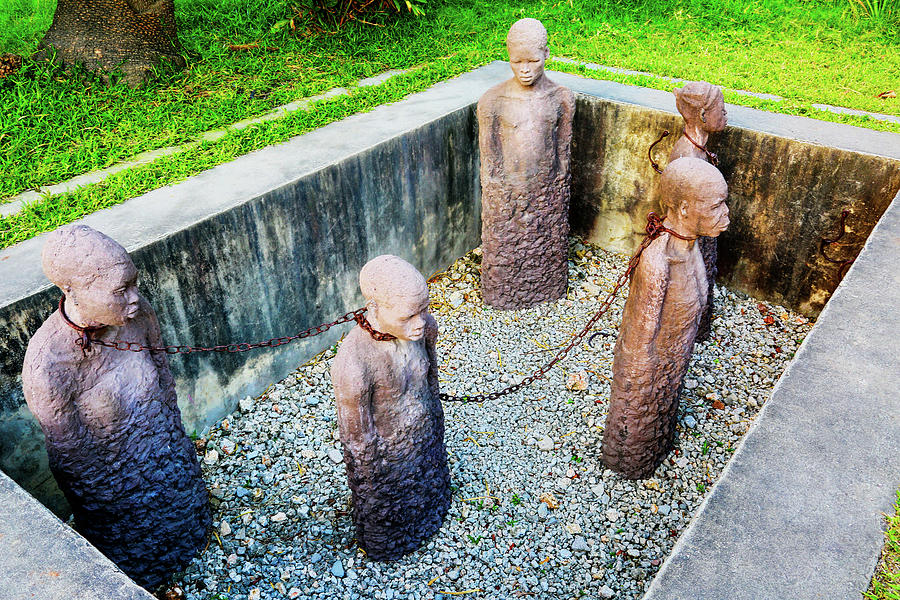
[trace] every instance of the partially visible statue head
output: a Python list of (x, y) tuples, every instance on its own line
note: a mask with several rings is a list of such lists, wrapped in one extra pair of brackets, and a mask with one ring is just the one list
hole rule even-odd
[(529, 87), (538, 82), (544, 74), (544, 64), (549, 55), (549, 51), (547, 47), (548, 37), (546, 30), (540, 21), (530, 18), (525, 18), (514, 23), (509, 30), (506, 41), (510, 59), (510, 65), (516, 79), (522, 86)]
[(662, 174), (660, 185), (661, 208), (667, 219), (666, 224), (682, 235), (715, 237), (727, 229), (729, 223), (728, 208), (725, 202), (728, 192), (728, 188), (724, 178), (717, 168), (705, 161), (694, 157), (683, 157), (670, 162)]
[(121, 245), (104, 234), (85, 225), (66, 225), (50, 233), (42, 251), (42, 267), (49, 280), (56, 285), (77, 308), (82, 325), (111, 325), (120, 326), (136, 315), (139, 309), (139, 297), (136, 286), (137, 271), (129, 255)]
[(429, 303), (429, 294), (427, 284), (424, 278), (411, 264), (394, 255), (381, 255), (369, 261), (362, 269), (359, 276), (361, 290), (366, 300), (366, 305), (370, 314), (377, 322), (377, 327), (381, 332), (393, 335), (398, 339), (412, 341), (422, 339), (425, 333), (425, 318)]
[(720, 88), (706, 82), (689, 82), (682, 88), (676, 88), (673, 92), (676, 98), (676, 107), (687, 123), (695, 125), (708, 132), (718, 132), (724, 130), (727, 125), (727, 116), (723, 94)]

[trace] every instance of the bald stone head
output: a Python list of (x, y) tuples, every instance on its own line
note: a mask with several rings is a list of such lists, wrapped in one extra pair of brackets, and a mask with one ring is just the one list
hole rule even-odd
[(703, 81), (699, 82), (689, 82), (682, 88), (675, 88), (673, 92), (676, 98), (676, 106), (679, 112), (684, 118), (686, 122), (710, 133), (724, 130), (727, 125), (727, 117), (722, 90), (717, 86)]
[(369, 261), (360, 272), (360, 288), (366, 300), (370, 323), (379, 331), (393, 335), (401, 340), (415, 341), (421, 339), (425, 333), (425, 316), (428, 310), (429, 298), (427, 283), (422, 275), (408, 262), (394, 255), (381, 255)]
[(666, 225), (680, 234), (691, 237), (702, 236), (715, 237), (727, 229), (729, 224), (728, 209), (725, 203), (728, 192), (727, 184), (718, 169), (706, 161), (692, 157), (684, 157), (672, 161), (663, 172), (660, 183), (661, 208), (666, 217)]
[(545, 61), (549, 56), (547, 31), (539, 20), (526, 18), (518, 21), (512, 25), (508, 33), (506, 41), (510, 59), (510, 64), (516, 80), (524, 87), (531, 87), (543, 77)]
[(42, 267), (48, 279), (63, 291), (67, 299), (67, 311), (74, 313), (70, 317), (78, 316), (77, 322), (82, 325), (111, 325), (120, 326), (137, 314), (139, 307), (139, 297), (136, 286), (137, 271), (129, 255), (121, 245), (104, 234), (85, 225), (66, 225), (50, 233), (42, 252)]

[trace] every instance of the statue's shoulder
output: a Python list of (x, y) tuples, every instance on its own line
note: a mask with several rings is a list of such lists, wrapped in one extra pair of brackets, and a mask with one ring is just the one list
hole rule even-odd
[(66, 326), (55, 311), (39, 328), (29, 341), (24, 358), (22, 374), (24, 380), (28, 380), (33, 382), (46, 381), (51, 375), (56, 376), (61, 375), (60, 365), (71, 360), (71, 349), (78, 334)]
[(575, 93), (567, 87), (560, 85), (551, 79), (546, 80), (552, 84), (546, 92), (548, 97), (553, 99), (551, 100), (558, 105), (571, 110), (575, 110)]
[(636, 270), (640, 272), (642, 277), (652, 281), (667, 278), (669, 273), (670, 258), (666, 250), (666, 243), (664, 239), (658, 238), (644, 250), (638, 263)]
[(570, 89), (555, 82), (548, 80), (554, 85), (549, 92), (557, 101), (566, 106), (574, 107), (575, 101), (574, 92)]
[(332, 378), (336, 380), (350, 379), (364, 376), (369, 370), (369, 364), (373, 357), (372, 339), (368, 333), (358, 327), (354, 327), (347, 335), (341, 344), (333, 361), (331, 369)]
[(512, 79), (510, 79), (494, 85), (485, 92), (480, 98), (477, 105), (480, 112), (494, 105), (498, 99), (506, 95), (507, 95), (507, 90)]

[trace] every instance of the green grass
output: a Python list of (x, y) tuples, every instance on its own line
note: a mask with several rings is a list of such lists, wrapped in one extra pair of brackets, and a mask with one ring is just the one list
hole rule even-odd
[(896, 515), (887, 517), (888, 525), (885, 535), (885, 544), (882, 554), (882, 559), (876, 571), (869, 589), (864, 595), (865, 600), (900, 600), (900, 491), (897, 491), (897, 501), (895, 505)]
[[(817, 111), (810, 104), (823, 103), (900, 115), (900, 100), (874, 97), (900, 82), (900, 35), (894, 25), (854, 16), (846, 1), (764, 0), (726, 0), (717, 4), (695, 0), (562, 0), (552, 3), (539, 2), (450, 0), (429, 4), (425, 18), (404, 17), (379, 28), (352, 23), (333, 35), (292, 36), (285, 31), (271, 32), (272, 25), (291, 14), (288, 0), (176, 0), (177, 19), (190, 68), (178, 73), (162, 73), (157, 81), (137, 91), (119, 83), (107, 86), (85, 73), (69, 77), (53, 66), (33, 65), (0, 82), (0, 199), (104, 167), (148, 150), (183, 143), (200, 133), (266, 112), (280, 104), (326, 91), (390, 69), (420, 67), (376, 89), (356, 90), (351, 98), (334, 99), (279, 122), (256, 127), (116, 175), (105, 182), (35, 203), (17, 216), (0, 220), (0, 248), (160, 186), (171, 183), (257, 148), (424, 89), (428, 85), (505, 56), (503, 41), (509, 23), (524, 16), (540, 18), (550, 30), (552, 54), (674, 77), (708, 80), (729, 88), (777, 94), (787, 99), (780, 104), (728, 93), (728, 102), (899, 132), (899, 125)], [(0, 8), (0, 51), (29, 52), (48, 25), (56, 3), (46, 0), (6, 0)], [(672, 84), (656, 77), (620, 76), (557, 63), (551, 67), (595, 77), (671, 90)], [(229, 51), (226, 45), (257, 42), (277, 50)]]

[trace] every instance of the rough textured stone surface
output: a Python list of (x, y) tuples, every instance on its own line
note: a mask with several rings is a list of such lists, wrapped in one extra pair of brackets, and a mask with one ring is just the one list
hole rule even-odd
[(136, 585), (111, 562), (85, 540), (0, 471), (0, 497), (3, 507), (0, 517), (0, 598), (7, 600), (95, 600), (99, 598), (122, 600), (152, 600), (153, 596)]
[(522, 309), (544, 301), (554, 301), (565, 295), (567, 282), (566, 254), (569, 229), (568, 225), (571, 145), (574, 97), (571, 91), (552, 82), (543, 73), (543, 63), (547, 56), (546, 32), (537, 20), (523, 19), (512, 26), (507, 42), (514, 77), (489, 89), (478, 102), (479, 142), (481, 159), (482, 209), (482, 284), (485, 301), (495, 308)]
[(698, 325), (707, 301), (707, 283), (702, 256), (694, 238), (701, 235), (715, 237), (728, 227), (728, 208), (724, 203), (728, 191), (724, 179), (715, 167), (697, 158), (687, 157), (671, 162), (661, 177), (661, 203), (665, 211), (667, 227), (688, 240), (665, 232), (645, 249), (632, 276), (615, 350), (608, 416), (603, 434), (602, 455), (605, 466), (632, 480), (651, 476), (673, 446), (679, 396), (694, 345)]
[[(721, 89), (706, 82), (689, 82), (682, 88), (675, 88), (676, 105), (685, 122), (683, 132), (675, 144), (669, 156), (669, 163), (678, 158), (689, 156), (712, 162), (717, 166), (718, 162), (706, 148), (710, 134), (723, 131), (727, 125), (727, 114)], [(711, 322), (714, 306), (714, 286), (718, 274), (717, 263), (718, 258), (716, 238), (701, 236), (698, 242), (705, 266), (708, 283), (707, 304), (702, 314), (697, 333), (697, 341), (705, 341), (709, 338), (711, 330)]]
[(892, 514), (900, 470), (900, 409), (896, 389), (897, 358), (896, 333), (900, 326), (900, 275), (894, 265), (900, 248), (900, 194), (879, 221), (865, 247), (815, 324), (711, 493), (650, 586), (644, 600), (721, 599), (747, 600), (822, 599), (858, 600), (868, 586), (883, 545), (884, 513)]
[(438, 331), (436, 322), (428, 311), (428, 290), (425, 280), (411, 265), (394, 256), (381, 256), (369, 262), (360, 273), (360, 285), (366, 298), (370, 325), (377, 331), (395, 336), (395, 340), (377, 341), (359, 326), (353, 329), (340, 347), (331, 370), (337, 404), (337, 417), (353, 504), (353, 519), (358, 543), (372, 560), (394, 560), (414, 550), (439, 529), (450, 505), (450, 478), (444, 439), (444, 416), (439, 396), (438, 365), (435, 347)]
[(185, 433), (165, 353), (119, 352), (95, 344), (84, 351), (73, 343), (80, 336), (64, 319), (79, 325), (102, 328), (94, 334), (98, 340), (126, 340), (152, 346), (162, 345), (154, 309), (136, 292), (137, 272), (126, 251), (113, 240), (84, 225), (61, 227), (48, 237), (42, 261), (48, 277), (66, 293), (65, 315), (55, 311), (34, 335), (26, 352), (22, 375), (25, 398), (45, 434), (50, 469), (71, 506), (78, 531), (139, 584), (152, 589), (188, 563), (203, 542), (211, 519), (206, 490), (193, 444)]

